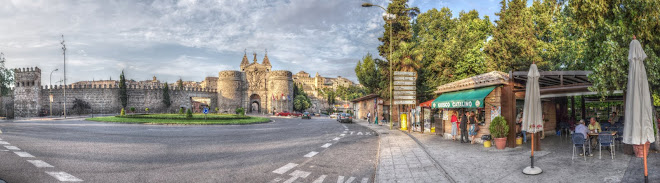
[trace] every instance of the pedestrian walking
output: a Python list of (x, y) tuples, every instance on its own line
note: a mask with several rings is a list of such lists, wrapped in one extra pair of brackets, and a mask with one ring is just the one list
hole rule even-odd
[(371, 115), (370, 110), (367, 115), (367, 120), (370, 125), (371, 123)]
[(456, 111), (454, 111), (451, 117), (451, 135), (454, 142), (458, 133), (458, 127), (459, 123)]
[(460, 121), (461, 137), (461, 143), (469, 143), (468, 135), (467, 130), (468, 119), (467, 112), (464, 112), (462, 116)]

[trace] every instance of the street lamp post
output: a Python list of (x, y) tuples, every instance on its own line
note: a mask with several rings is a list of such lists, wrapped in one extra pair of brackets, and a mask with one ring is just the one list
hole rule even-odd
[(52, 118), (52, 76), (53, 72), (58, 71), (58, 69), (57, 68), (52, 71), (51, 70), (49, 81), (50, 86), (49, 87), (49, 103), (50, 113), (49, 113)]
[(389, 101), (390, 105), (389, 106), (389, 121), (390, 131), (393, 127), (392, 119), (393, 97), (393, 86), (392, 80), (393, 74), (392, 53), (393, 50), (392, 45), (392, 32), (393, 26), (392, 22), (396, 17), (396, 15), (394, 14), (387, 13), (387, 11), (384, 7), (377, 5), (376, 5), (369, 3), (364, 3), (363, 2), (362, 7), (370, 7), (375, 6), (379, 7), (385, 11), (384, 17), (388, 20), (390, 24), (389, 35), (389, 61), (388, 59), (389, 65), (389, 88), (390, 92)]
[(63, 78), (64, 86), (63, 94), (64, 96), (64, 105), (63, 103), (64, 109), (63, 108), (64, 113), (64, 117), (66, 120), (66, 104), (67, 100), (66, 95), (66, 60), (66, 47), (63, 35), (62, 36), (62, 43), (61, 41), (63, 53), (64, 68), (63, 73), (64, 71), (64, 80)]

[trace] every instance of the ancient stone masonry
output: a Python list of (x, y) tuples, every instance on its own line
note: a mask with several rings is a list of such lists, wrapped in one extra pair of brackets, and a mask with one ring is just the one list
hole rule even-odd
[[(188, 81), (183, 82), (184, 88), (178, 88), (175, 82), (170, 83), (169, 92), (172, 105), (167, 109), (162, 102), (162, 84), (154, 76), (152, 80), (138, 81), (131, 80), (127, 81), (128, 103), (127, 109), (136, 108), (136, 112), (144, 113), (147, 107), (151, 113), (170, 112), (177, 112), (180, 107), (191, 108), (197, 103), (203, 102), (212, 109), (218, 108), (219, 112), (233, 113), (236, 108), (243, 107), (247, 113), (269, 113), (293, 110), (293, 86), (294, 82), (304, 85), (306, 92), (318, 96), (318, 88), (337, 87), (334, 85), (349, 85), (354, 84), (348, 80), (342, 83), (336, 82), (343, 78), (330, 78), (320, 77), (317, 73), (315, 78), (310, 78), (308, 73), (301, 72), (295, 76), (289, 71), (278, 70), (274, 72), (267, 55), (265, 55), (262, 63), (257, 63), (257, 56), (255, 52), (252, 64), (248, 61), (247, 54), (243, 56), (239, 70), (220, 71), (217, 77), (206, 77), (202, 82)], [(16, 82), (13, 91), (13, 98), (7, 97), (1, 99), (3, 108), (1, 114), (9, 114), (10, 104), (13, 108), (13, 114), (17, 117), (29, 117), (50, 115), (50, 108), (52, 104), (52, 115), (59, 115), (63, 114), (63, 103), (67, 102), (67, 114), (75, 114), (76, 110), (71, 110), (76, 99), (87, 103), (92, 108), (83, 110), (85, 114), (94, 113), (112, 114), (119, 113), (121, 107), (117, 80), (81, 81), (65, 86), (41, 86), (41, 70), (35, 67), (33, 68), (14, 69)], [(316, 97), (312, 97), (313, 107), (329, 106)], [(67, 99), (62, 95), (66, 87)], [(314, 108), (309, 110), (316, 111), (321, 108)]]

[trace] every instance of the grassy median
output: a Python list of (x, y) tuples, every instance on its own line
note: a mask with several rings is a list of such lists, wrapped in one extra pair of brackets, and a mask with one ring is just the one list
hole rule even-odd
[(219, 125), (242, 124), (248, 124), (269, 122), (271, 119), (260, 117), (243, 116), (223, 114), (208, 114), (206, 121), (204, 118), (204, 114), (194, 114), (192, 118), (186, 118), (185, 115), (173, 114), (132, 114), (134, 115), (98, 117), (85, 119), (91, 121), (105, 122), (126, 123), (149, 124), (167, 124), (190, 125)]

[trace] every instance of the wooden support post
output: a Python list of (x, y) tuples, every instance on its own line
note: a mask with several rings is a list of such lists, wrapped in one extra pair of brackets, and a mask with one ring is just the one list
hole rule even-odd
[(501, 114), (506, 120), (509, 127), (509, 132), (507, 136), (507, 147), (513, 148), (517, 146), (515, 142), (516, 138), (516, 132), (515, 115), (516, 105), (513, 79), (510, 79), (509, 84), (502, 86), (501, 95)]

